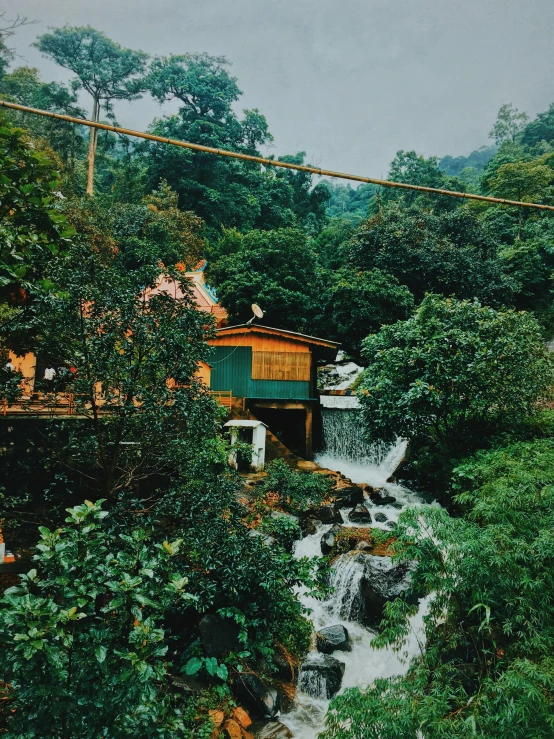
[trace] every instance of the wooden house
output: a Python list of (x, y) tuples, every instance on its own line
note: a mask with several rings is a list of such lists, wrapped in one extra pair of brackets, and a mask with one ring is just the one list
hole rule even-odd
[(310, 458), (312, 454), (313, 424), (313, 409), (319, 402), (317, 396), (317, 363), (335, 360), (339, 344), (328, 340), (267, 326), (245, 324), (217, 329), (215, 338), (209, 340), (209, 344), (214, 347), (214, 352), (209, 361), (211, 370), (205, 376), (212, 392), (230, 396), (232, 411), (248, 410), (258, 419), (264, 422), (287, 446), (298, 454)]

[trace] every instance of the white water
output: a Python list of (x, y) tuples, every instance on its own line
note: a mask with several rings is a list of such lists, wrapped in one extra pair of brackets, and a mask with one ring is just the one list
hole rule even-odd
[[(405, 673), (411, 658), (422, 650), (423, 618), (427, 605), (427, 599), (421, 602), (418, 614), (412, 619), (409, 639), (399, 654), (390, 649), (376, 650), (370, 646), (374, 633), (355, 621), (359, 606), (357, 599), (363, 574), (363, 566), (355, 552), (342, 555), (335, 561), (331, 575), (332, 593), (327, 601), (319, 601), (300, 591), (299, 596), (304, 605), (311, 610), (310, 618), (316, 631), (328, 626), (342, 624), (348, 629), (353, 650), (349, 652), (335, 651), (332, 656), (345, 664), (341, 690), (353, 687), (366, 687), (377, 679)], [(394, 445), (369, 447), (359, 439), (353, 439), (359, 432), (353, 411), (324, 410), (324, 437), (328, 446), (316, 460), (320, 466), (339, 471), (354, 482), (367, 484), (381, 488), (384, 495), (395, 496), (396, 503), (385, 506), (375, 506), (367, 499), (366, 503), (372, 515), (371, 526), (387, 528), (386, 522), (375, 522), (375, 514), (384, 513), (388, 521), (396, 521), (403, 508), (424, 503), (417, 495), (397, 483), (386, 483), (406, 453), (406, 443), (400, 440)], [(324, 682), (312, 673), (303, 674), (299, 674), (297, 700), (294, 709), (280, 719), (288, 726), (296, 739), (315, 739), (323, 728), (329, 701), (322, 697), (326, 694)], [(323, 524), (315, 533), (297, 542), (295, 552), (296, 558), (321, 556), (321, 536), (332, 527)], [(342, 509), (345, 525), (349, 525), (346, 509)], [(310, 659), (319, 653), (315, 651), (310, 654)]]

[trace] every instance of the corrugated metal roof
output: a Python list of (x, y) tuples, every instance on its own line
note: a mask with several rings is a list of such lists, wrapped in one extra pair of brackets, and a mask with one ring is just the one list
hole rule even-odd
[(240, 325), (228, 326), (216, 330), (216, 334), (232, 333), (238, 329), (246, 329), (250, 332), (269, 333), (279, 334), (292, 339), (299, 340), (309, 343), (318, 343), (323, 344), (331, 348), (338, 348), (341, 342), (336, 342), (329, 340), (283, 329), (255, 324), (238, 324)]

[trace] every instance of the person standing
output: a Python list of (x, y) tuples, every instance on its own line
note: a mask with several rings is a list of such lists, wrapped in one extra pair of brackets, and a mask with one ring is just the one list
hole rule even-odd
[(51, 366), (46, 369), (44, 373), (44, 379), (46, 383), (47, 387), (47, 392), (54, 392), (54, 381), (57, 373), (55, 368)]

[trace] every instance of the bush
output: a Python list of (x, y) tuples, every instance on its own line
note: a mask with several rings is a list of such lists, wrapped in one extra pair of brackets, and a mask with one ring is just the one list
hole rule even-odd
[(459, 301), (428, 294), (412, 318), (383, 328), (379, 333), (366, 338), (364, 350), (368, 364), (359, 393), (367, 433), (374, 439), (386, 438), (392, 441), (399, 436), (413, 440), (412, 453), (419, 457), (418, 464), (421, 476), (431, 473), (438, 477), (438, 486), (446, 485), (455, 462), (479, 448), (487, 437), (510, 429), (539, 414), (541, 401), (551, 397), (554, 380), (554, 364), (544, 348), (540, 326), (531, 314), (509, 310), (497, 311), (473, 301)]
[(330, 495), (332, 488), (332, 483), (326, 476), (309, 472), (300, 472), (293, 470), (282, 460), (275, 460), (267, 466), (267, 475), (256, 489), (259, 499), (268, 501), (286, 511), (293, 513), (305, 510), (310, 507), (319, 505)]
[(301, 538), (302, 534), (301, 528), (299, 524), (295, 519), (285, 515), (278, 515), (265, 518), (261, 523), (259, 527), (260, 531), (275, 538), (278, 544), (282, 546), (286, 551), (291, 552), (296, 541)]

